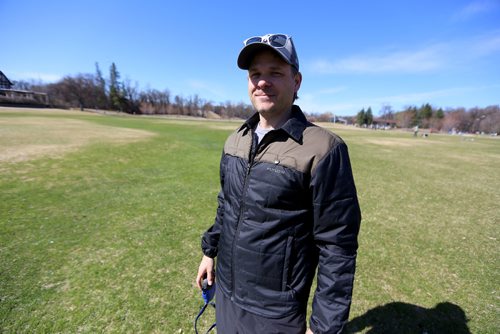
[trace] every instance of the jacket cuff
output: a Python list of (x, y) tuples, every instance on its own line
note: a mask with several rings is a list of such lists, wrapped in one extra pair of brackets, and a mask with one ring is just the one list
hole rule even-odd
[(211, 258), (215, 258), (216, 257), (218, 252), (218, 248), (216, 247), (209, 247), (207, 244), (206, 246), (202, 240), (202, 251), (204, 255)]

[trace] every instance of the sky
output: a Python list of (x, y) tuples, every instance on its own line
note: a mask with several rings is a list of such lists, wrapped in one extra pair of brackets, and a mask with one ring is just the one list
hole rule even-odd
[(376, 116), (385, 105), (395, 111), (428, 103), (437, 108), (482, 107), (500, 104), (500, 0), (334, 0), (286, 1), (270, 0), (262, 2), (214, 0), (210, 1), (86, 0), (0, 0), (2, 31), (0, 35), (0, 70), (12, 80), (30, 80), (54, 82), (68, 75), (95, 73), (96, 61), (107, 78), (112, 62), (116, 64), (122, 78), (142, 90), (149, 89), (168, 90), (172, 96), (178, 95), (186, 98), (197, 94), (201, 99), (218, 103), (249, 103), (247, 88), (247, 73), (237, 67), (236, 60), (244, 39), (269, 33), (284, 33), (292, 36), (297, 50), (303, 79), (297, 102), (306, 113), (315, 114), (329, 112), (336, 115), (354, 115), (363, 108), (371, 107)]

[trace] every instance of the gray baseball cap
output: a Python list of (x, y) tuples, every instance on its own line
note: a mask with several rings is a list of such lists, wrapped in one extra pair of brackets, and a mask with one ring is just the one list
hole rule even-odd
[(242, 49), (239, 54), (237, 62), (239, 68), (246, 70), (248, 70), (252, 60), (256, 53), (264, 49), (275, 51), (289, 64), (296, 68), (297, 72), (299, 69), (299, 62), (291, 36), (283, 34), (268, 34), (263, 36), (250, 37), (243, 42), (245, 46)]

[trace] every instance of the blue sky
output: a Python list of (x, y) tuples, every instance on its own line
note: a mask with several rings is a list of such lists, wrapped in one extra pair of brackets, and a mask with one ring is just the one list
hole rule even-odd
[(293, 36), (298, 53), (303, 80), (298, 103), (308, 113), (331, 112), (338, 115), (354, 115), (362, 108), (371, 107), (376, 115), (383, 105), (390, 105), (396, 112), (406, 106), (430, 103), (436, 107), (483, 107), (500, 104), (500, 0), (448, 0), (386, 1), (382, 0), (280, 1), (253, 2), (245, 1), (202, 1), (94, 0), (54, 1), (0, 0), (2, 27), (0, 50), (0, 70), (13, 80), (34, 79), (52, 83), (66, 75), (95, 72), (95, 61), (107, 77), (111, 63), (115, 62), (123, 79), (127, 79), (141, 88), (168, 89), (172, 94), (186, 97), (197, 94), (204, 99), (218, 103), (227, 101), (249, 103), (246, 88), (246, 73), (236, 67), (236, 59), (245, 38), (268, 33), (285, 33)]

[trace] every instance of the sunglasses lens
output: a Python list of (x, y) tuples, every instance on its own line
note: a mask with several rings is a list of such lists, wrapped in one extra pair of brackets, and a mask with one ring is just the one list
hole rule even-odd
[(250, 37), (252, 38), (248, 38), (245, 42), (245, 45), (248, 45), (254, 43), (262, 42), (262, 37)]
[(281, 47), (285, 46), (286, 43), (288, 38), (286, 35), (278, 34), (277, 34), (269, 37), (269, 44), (275, 47)]

